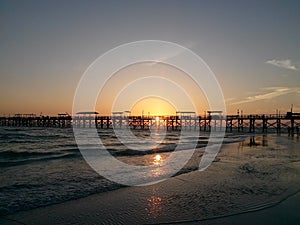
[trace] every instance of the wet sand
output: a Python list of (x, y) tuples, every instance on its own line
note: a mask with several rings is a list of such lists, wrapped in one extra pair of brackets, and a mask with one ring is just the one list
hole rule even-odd
[[(215, 219), (211, 219), (206, 221), (201, 221), (200, 225), (241, 225), (239, 224), (248, 225), (254, 225), (252, 224), (261, 225), (270, 225), (268, 224), (277, 225), (281, 225), (285, 224), (292, 225), (298, 225), (300, 220), (299, 208), (300, 206), (300, 191), (298, 193), (285, 199), (280, 203), (270, 207), (261, 210), (225, 217)], [(199, 224), (199, 220), (198, 222), (192, 222), (187, 224)]]
[(269, 135), (264, 137), (260, 136), (245, 142), (224, 145), (216, 161), (204, 172), (196, 171), (179, 175), (157, 184), (141, 187), (129, 187), (109, 192), (93, 195), (88, 197), (59, 204), (17, 213), (0, 219), (0, 224), (21, 224), (16, 221), (26, 224), (156, 224), (163, 223), (172, 224), (176, 223), (189, 224), (266, 224), (260, 221), (280, 221), (276, 224), (287, 224), (283, 221), (298, 221), (298, 214), (294, 213), (295, 205), (299, 205), (299, 194), (289, 198), (299, 191), (300, 183), (300, 148), (299, 139), (285, 136), (278, 137), (274, 135)]

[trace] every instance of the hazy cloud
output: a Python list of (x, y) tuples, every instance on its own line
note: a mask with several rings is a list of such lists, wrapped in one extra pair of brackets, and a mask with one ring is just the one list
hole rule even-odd
[(280, 87), (267, 87), (262, 89), (269, 92), (265, 93), (259, 94), (253, 96), (249, 96), (242, 100), (233, 103), (230, 105), (235, 105), (240, 104), (253, 102), (261, 100), (265, 100), (274, 98), (280, 96), (285, 95), (291, 93), (295, 93), (299, 94), (300, 92), (300, 88), (296, 88)]
[(228, 98), (224, 100), (226, 101), (224, 102), (231, 102), (237, 99), (235, 98)]
[(274, 60), (269, 60), (265, 62), (265, 63), (273, 65), (280, 68), (283, 68), (296, 71), (299, 69), (291, 62), (292, 61), (288, 59), (284, 60), (280, 60), (272, 59)]

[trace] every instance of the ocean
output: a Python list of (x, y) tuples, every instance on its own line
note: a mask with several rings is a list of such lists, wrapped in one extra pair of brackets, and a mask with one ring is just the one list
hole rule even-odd
[[(0, 127), (0, 214), (3, 215), (47, 205), (58, 203), (87, 196), (92, 194), (114, 190), (124, 186), (116, 183), (115, 183), (104, 178), (97, 173), (86, 163), (77, 147), (74, 137), (72, 128), (8, 127)], [(153, 146), (145, 144), (147, 147), (142, 150), (135, 150), (129, 149), (119, 141), (112, 129), (97, 130), (105, 146), (113, 156), (122, 161), (130, 164), (139, 165), (150, 165), (158, 152), (163, 157), (165, 157), (176, 148), (179, 138), (179, 131), (171, 131), (166, 133), (163, 137), (159, 137), (159, 131), (157, 134), (157, 145)], [(205, 134), (197, 140), (197, 146), (200, 150), (207, 144), (208, 134)], [(138, 138), (149, 137), (149, 131), (141, 130), (135, 130), (134, 133)], [(228, 142), (240, 141), (240, 137), (231, 135), (224, 139)], [(188, 172), (197, 169), (196, 164), (191, 167), (186, 167), (178, 174)], [(183, 140), (187, 143), (190, 143), (194, 136), (188, 136)], [(184, 147), (181, 151), (186, 151)]]
[[(92, 169), (83, 158), (79, 150), (75, 141), (72, 128), (12, 127), (0, 127), (0, 215), (4, 215), (48, 205), (60, 203), (88, 196), (93, 194), (112, 191), (117, 189), (124, 188), (125, 186), (111, 181), (101, 176)], [(178, 144), (180, 134), (179, 131), (168, 131), (160, 136), (160, 131), (151, 139), (151, 143), (137, 146), (138, 150), (130, 149), (120, 142), (112, 129), (97, 130), (100, 137), (107, 150), (120, 161), (133, 165), (152, 165), (157, 160), (157, 156), (165, 158), (175, 149)], [(208, 140), (209, 134), (204, 133), (196, 137), (192, 133), (189, 136), (187, 132), (183, 139), (184, 146), (179, 150), (183, 152), (189, 150), (189, 143), (196, 141), (197, 144), (194, 159), (192, 163), (188, 163), (177, 173), (172, 176), (177, 176), (184, 173), (188, 173), (198, 169), (199, 159), (203, 152)], [(238, 142), (243, 144), (250, 134), (226, 134), (224, 140), (224, 144)], [(135, 136), (141, 139), (149, 140), (149, 130), (133, 130)], [(252, 173), (251, 168), (246, 163), (246, 167), (242, 169), (248, 173)], [(250, 141), (247, 145), (252, 145), (256, 143)], [(240, 153), (235, 155), (237, 162)], [(273, 150), (270, 154), (274, 154)], [(280, 157), (279, 153), (276, 157)]]

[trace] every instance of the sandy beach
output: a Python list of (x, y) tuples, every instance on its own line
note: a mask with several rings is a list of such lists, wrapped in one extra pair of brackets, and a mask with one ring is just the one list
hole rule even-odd
[[(129, 224), (251, 224), (295, 224), (300, 219), (294, 209), (299, 206), (299, 198), (300, 176), (300, 143), (297, 137), (269, 135), (265, 136), (258, 136), (253, 139), (249, 138), (244, 142), (223, 145), (222, 149), (214, 163), (204, 172), (196, 171), (182, 174), (156, 184), (142, 187), (128, 187), (108, 192), (92, 195), (85, 198), (70, 201), (60, 204), (42, 207), (5, 216), (0, 219), (0, 224)], [(197, 163), (199, 155), (195, 154), (193, 159), (188, 163)]]

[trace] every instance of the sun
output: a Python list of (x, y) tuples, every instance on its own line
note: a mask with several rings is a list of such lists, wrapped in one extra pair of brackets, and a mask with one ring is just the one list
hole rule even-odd
[(146, 116), (156, 116), (156, 121), (159, 122), (159, 117), (157, 116), (169, 116), (176, 115), (176, 109), (171, 103), (164, 99), (157, 97), (148, 97), (143, 99), (142, 99), (135, 103), (131, 109), (131, 114), (137, 116), (143, 115)]

